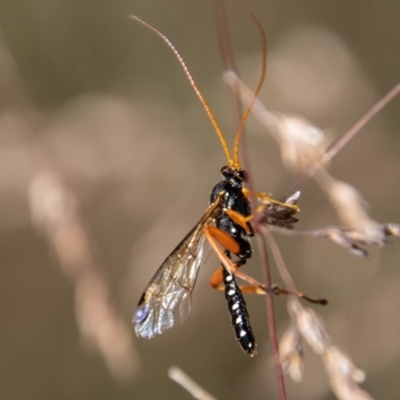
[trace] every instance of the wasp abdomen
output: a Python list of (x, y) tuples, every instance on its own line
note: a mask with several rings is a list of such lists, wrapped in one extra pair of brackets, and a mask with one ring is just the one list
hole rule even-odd
[(235, 336), (243, 350), (252, 356), (256, 354), (256, 344), (250, 323), (245, 301), (242, 295), (241, 291), (236, 282), (233, 274), (231, 274), (223, 267), (223, 280), (225, 287), (225, 295), (231, 317), (233, 329), (234, 327)]

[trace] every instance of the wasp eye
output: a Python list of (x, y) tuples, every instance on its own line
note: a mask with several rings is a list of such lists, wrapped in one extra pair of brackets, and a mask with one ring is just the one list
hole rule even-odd
[(226, 179), (227, 179), (234, 176), (235, 173), (234, 172), (229, 166), (225, 166), (221, 168), (221, 175)]
[(228, 172), (229, 168), (228, 166), (223, 166), (225, 167), (222, 167), (220, 172), (221, 172), (222, 175), (224, 175)]

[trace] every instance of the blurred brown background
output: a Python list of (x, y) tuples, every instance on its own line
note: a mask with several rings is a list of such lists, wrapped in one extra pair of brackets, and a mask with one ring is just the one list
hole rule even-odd
[[(29, 94), (32, 113), (40, 124), (34, 138), (52, 159), (53, 165), (79, 200), (80, 211), (116, 306), (128, 325), (145, 285), (170, 251), (193, 226), (207, 207), (209, 192), (226, 160), (211, 126), (178, 63), (164, 43), (144, 27), (125, 17), (133, 12), (163, 30), (180, 49), (230, 141), (233, 137), (234, 120), (224, 84), (210, 1), (54, 1), (19, 2), (4, 0), (0, 2), (0, 27)], [(208, 280), (217, 263), (213, 254), (200, 272), (190, 317), (185, 323), (150, 341), (134, 339), (135, 352), (128, 376), (113, 378), (101, 356), (86, 346), (77, 327), (73, 285), (46, 240), (32, 228), (27, 197), (30, 172), (26, 161), (27, 139), (5, 127), (12, 108), (2, 96), (0, 129), (0, 399), (186, 399), (190, 396), (167, 377), (167, 368), (176, 364), (219, 399), (252, 399), (277, 398), (267, 331), (264, 299), (256, 297), (247, 300), (260, 354), (252, 360), (242, 353), (234, 339), (223, 296), (209, 288)], [(256, 1), (230, 1), (227, 8), (236, 59), (244, 80), (254, 87), (259, 71), (259, 37), (247, 13), (251, 6), (267, 31), (269, 43), (268, 74), (261, 96), (271, 110), (301, 114), (327, 130), (334, 138), (339, 137), (375, 102), (400, 80), (400, 1)], [(377, 398), (397, 399), (400, 388), (400, 296), (400, 242), (373, 252), (373, 261), (360, 260), (325, 240), (278, 237), (285, 260), (300, 290), (330, 299), (330, 306), (319, 309), (336, 344), (345, 349), (368, 374), (364, 388)], [(399, 100), (395, 100), (352, 141), (333, 161), (332, 174), (356, 186), (370, 203), (373, 217), (382, 222), (400, 222), (398, 177), (400, 172)], [(278, 148), (263, 127), (249, 117), (248, 140), (257, 189), (280, 196), (295, 179), (281, 165)], [(305, 380), (299, 385), (286, 380), (290, 399), (332, 399), (319, 358), (307, 350)], [(338, 222), (326, 199), (313, 183), (302, 192), (300, 229), (316, 228)], [(279, 333), (289, 325), (284, 297), (275, 300)], [(256, 256), (246, 268), (251, 275), (262, 277)], [(0, 71), (4, 86), (10, 79)], [(104, 328), (100, 317), (97, 321), (99, 332)]]

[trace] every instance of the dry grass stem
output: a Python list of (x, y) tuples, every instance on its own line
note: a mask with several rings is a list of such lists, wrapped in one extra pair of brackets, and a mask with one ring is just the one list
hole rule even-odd
[[(292, 324), (288, 329), (283, 338), (281, 344), (285, 340), (290, 344), (289, 338), (293, 337), (290, 349), (289, 344), (287, 354), (294, 354), (299, 341), (296, 335), (300, 335), (316, 354), (320, 355), (325, 369), (328, 376), (331, 388), (339, 400), (360, 399), (373, 399), (370, 395), (361, 389), (358, 384), (363, 382), (365, 378), (365, 373), (360, 369), (356, 365), (346, 353), (338, 347), (332, 344), (332, 340), (325, 326), (321, 317), (315, 313), (312, 309), (302, 306), (297, 298), (290, 298), (288, 304), (288, 309), (292, 319)], [(288, 371), (289, 375), (293, 378), (292, 374)]]
[(279, 273), (286, 287), (289, 291), (293, 293), (297, 292), (294, 281), (288, 270), (286, 265), (283, 259), (283, 257), (277, 244), (269, 230), (269, 229), (264, 228), (264, 234), (267, 240), (269, 248), (271, 249), (272, 255), (274, 259)]
[(286, 235), (297, 235), (323, 238), (327, 238), (347, 250), (352, 254), (363, 258), (370, 259), (372, 255), (362, 246), (381, 247), (391, 242), (391, 237), (400, 237), (400, 225), (393, 223), (380, 223), (372, 219), (369, 215), (369, 205), (356, 188), (346, 182), (340, 181), (331, 176), (326, 170), (321, 168), (314, 176), (335, 210), (343, 226), (329, 226), (309, 231), (301, 231), (291, 232), (283, 229), (279, 229), (279, 225), (275, 224), (272, 229)]
[(91, 246), (90, 239), (81, 222), (78, 211), (78, 203), (76, 197), (67, 190), (60, 177), (53, 170), (44, 170), (36, 175), (32, 180), (29, 192), (29, 200), (32, 218), (34, 226), (45, 235), (54, 250), (65, 273), (74, 282), (77, 320), (84, 343), (97, 350), (103, 357), (112, 375), (117, 379), (122, 380), (129, 379), (134, 373), (138, 365), (138, 358), (133, 345), (130, 325), (120, 315), (112, 303), (107, 282), (102, 273)]
[[(350, 399), (371, 399), (369, 395), (358, 386), (365, 378), (364, 372), (358, 368), (346, 353), (332, 344), (332, 340), (321, 317), (311, 308), (303, 307), (296, 296), (290, 295), (288, 302), (288, 308), (292, 321), (291, 325), (284, 334), (280, 342), (280, 354), (283, 371), (288, 374), (296, 382), (302, 381), (304, 366), (302, 339), (310, 346), (316, 354), (320, 355), (327, 373), (332, 390), (339, 400)], [(296, 289), (278, 246), (266, 227), (264, 232), (279, 272), (287, 288), (294, 293)]]
[(330, 337), (325, 327), (323, 320), (311, 308), (303, 307), (297, 299), (289, 299), (288, 306), (290, 314), (295, 321), (300, 334), (317, 355), (321, 355), (331, 343)]
[[(298, 197), (298, 190), (312, 177), (318, 184), (333, 206), (343, 226), (330, 226), (312, 231), (292, 232), (296, 218), (272, 204), (267, 205), (258, 213), (255, 224), (259, 224), (267, 239), (280, 274), (289, 292), (296, 292), (295, 286), (277, 245), (269, 231), (271, 229), (290, 235), (298, 235), (327, 238), (357, 256), (369, 259), (371, 254), (362, 246), (381, 247), (390, 242), (392, 236), (399, 236), (400, 225), (392, 223), (383, 224), (375, 221), (369, 215), (368, 204), (354, 187), (331, 176), (325, 168), (327, 164), (360, 130), (371, 118), (400, 92), (400, 85), (399, 84), (374, 106), (328, 151), (329, 140), (322, 130), (303, 118), (271, 112), (258, 99), (255, 103), (252, 111), (255, 116), (268, 130), (280, 146), (282, 159), (286, 167), (292, 171), (303, 175), (288, 193), (286, 198), (291, 201), (294, 195)], [(294, 381), (301, 381), (303, 373), (302, 338), (321, 357), (328, 375), (331, 388), (338, 399), (372, 399), (369, 395), (358, 386), (366, 376), (342, 350), (334, 346), (322, 320), (312, 309), (303, 307), (295, 296), (290, 296), (288, 305), (292, 323), (281, 340), (281, 360), (285, 373), (289, 374)], [(234, 72), (229, 71), (224, 74), (224, 79), (231, 89), (235, 91), (246, 105), (251, 99), (252, 93)], [(274, 212), (279, 218), (274, 219)]]
[(280, 342), (279, 346), (282, 366), (284, 373), (289, 375), (293, 381), (298, 382), (302, 381), (304, 369), (303, 350), (301, 337), (298, 330), (293, 323), (286, 331), (283, 336)]
[[(355, 135), (378, 113), (390, 102), (400, 93), (400, 83), (399, 83), (391, 89), (387, 94), (374, 105), (354, 124), (352, 128), (335, 143), (324, 156), (320, 162), (321, 165), (325, 166), (332, 158), (336, 156), (339, 151), (344, 148)], [(311, 176), (318, 167), (318, 165), (314, 165), (308, 173)]]
[(127, 379), (132, 377), (138, 365), (138, 357), (133, 346), (130, 324), (126, 323), (112, 303), (107, 282), (95, 257), (90, 237), (85, 228), (79, 215), (77, 197), (66, 188), (61, 177), (51, 165), (46, 149), (37, 141), (38, 125), (31, 115), (32, 111), (26, 90), (13, 58), (0, 32), (0, 87), (3, 101), (12, 111), (7, 119), (17, 140), (24, 144), (27, 152), (28, 168), (26, 172), (31, 178), (28, 193), (28, 199), (33, 225), (38, 231), (42, 232), (55, 252), (64, 272), (74, 282), (77, 320), (82, 336), (86, 343), (90, 343), (103, 357), (112, 375), (117, 379)]
[(169, 368), (168, 373), (169, 377), (180, 385), (192, 395), (192, 397), (198, 400), (216, 400), (216, 398), (207, 392), (195, 382), (184, 372), (179, 368), (174, 366)]
[[(275, 313), (273, 305), (273, 298), (271, 294), (267, 292), (265, 297), (268, 326), (268, 330), (274, 359), (274, 366), (278, 389), (279, 398), (282, 400), (286, 400), (286, 392), (283, 375), (280, 353), (279, 352), (279, 346), (277, 334), (276, 325)], [(271, 272), (269, 259), (265, 239), (260, 235), (255, 235), (256, 240), (260, 255), (262, 269), (264, 277), (265, 287), (270, 288), (272, 287)]]
[[(390, 237), (399, 236), (400, 228), (398, 224), (391, 223), (381, 224), (369, 217), (367, 203), (354, 187), (331, 176), (324, 167), (362, 127), (370, 118), (399, 93), (400, 85), (397, 85), (379, 102), (342, 138), (327, 152), (329, 141), (323, 131), (311, 123), (299, 117), (273, 113), (267, 110), (260, 100), (256, 101), (253, 112), (260, 122), (265, 125), (280, 145), (283, 162), (290, 169), (295, 172), (307, 173), (307, 175), (314, 178), (329, 199), (344, 227), (329, 227), (307, 232), (297, 232), (293, 234), (328, 238), (354, 255), (369, 259), (371, 257), (369, 253), (362, 245), (381, 247), (390, 242)], [(251, 99), (251, 92), (235, 73), (230, 71), (223, 76), (231, 88), (237, 88), (239, 95), (245, 103)], [(265, 217), (261, 222), (280, 227), (290, 228), (294, 227), (290, 222), (286, 225), (272, 222)]]
[[(398, 229), (387, 229), (385, 224), (381, 224), (369, 217), (368, 204), (359, 191), (349, 184), (335, 179), (324, 170), (320, 170), (315, 176), (316, 181), (317, 180), (329, 199), (344, 227), (349, 229), (344, 232), (349, 240), (370, 246), (381, 247), (390, 242), (389, 236), (398, 234)], [(388, 226), (396, 227), (395, 223)]]

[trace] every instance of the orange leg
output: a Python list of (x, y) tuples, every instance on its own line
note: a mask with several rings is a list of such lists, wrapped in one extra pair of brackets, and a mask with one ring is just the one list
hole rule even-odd
[(210, 280), (210, 284), (214, 289), (219, 290), (223, 290), (223, 286), (221, 284), (223, 280), (222, 272), (222, 268), (224, 267), (218, 267), (213, 274)]
[[(282, 288), (277, 285), (274, 285), (270, 288), (265, 288), (265, 286), (258, 282), (259, 286), (258, 287), (250, 286), (246, 286), (240, 285), (239, 287), (242, 293), (259, 294), (264, 295), (267, 293), (275, 295), (285, 294), (286, 295), (293, 294), (300, 298), (312, 303), (322, 305), (327, 305), (329, 300), (322, 298), (313, 298), (309, 296), (304, 293), (297, 291), (293, 293)], [(222, 272), (223, 267), (219, 267), (214, 273), (210, 279), (210, 283), (213, 288), (217, 290), (223, 291), (225, 286), (221, 285), (222, 281), (223, 281)], [(253, 283), (257, 281), (237, 269), (233, 273), (241, 278), (245, 280), (251, 280)]]
[[(276, 285), (270, 288), (267, 288), (261, 283), (255, 279), (239, 270), (238, 266), (225, 254), (219, 245), (224, 246), (227, 250), (231, 251), (232, 244), (230, 241), (236, 242), (228, 235), (219, 229), (214, 227), (208, 227), (205, 231), (206, 237), (221, 262), (222, 266), (218, 268), (212, 276), (210, 282), (212, 287), (218, 290), (224, 290), (224, 288), (221, 284), (223, 280), (222, 275), (222, 268), (224, 267), (226, 270), (248, 283), (251, 286), (239, 286), (243, 293), (260, 294), (264, 294), (268, 293), (276, 295), (283, 294), (293, 294), (300, 298), (316, 304), (324, 305), (328, 304), (328, 300), (321, 298), (313, 298), (301, 292), (291, 292)], [(229, 237), (229, 241), (224, 242), (225, 237)]]
[(246, 217), (235, 211), (230, 209), (226, 209), (226, 213), (233, 221), (244, 229), (248, 234), (252, 233), (252, 230), (249, 224), (249, 222), (255, 217), (252, 215)]
[(271, 203), (284, 207), (288, 208), (296, 212), (296, 213), (300, 211), (300, 207), (295, 204), (284, 203), (274, 199), (268, 194), (255, 191), (251, 191), (243, 187), (242, 191), (245, 196), (248, 197), (254, 196), (258, 198), (264, 203), (266, 204)]
[[(246, 286), (240, 285), (239, 288), (243, 293), (260, 294), (264, 295), (267, 291), (261, 283), (257, 281), (253, 278), (246, 274), (242, 272), (237, 268), (232, 261), (232, 267), (236, 269), (232, 273), (237, 276), (244, 280), (253, 282), (253, 283), (257, 282), (257, 286)], [(222, 284), (223, 279), (222, 274), (222, 267), (218, 267), (212, 276), (210, 280), (210, 284), (214, 289), (222, 291), (224, 290), (224, 286)], [(272, 291), (276, 291), (273, 288)]]
[[(224, 232), (217, 228), (213, 227), (209, 227), (205, 229), (205, 234), (214, 251), (225, 269), (250, 284), (250, 286), (240, 287), (244, 292), (248, 293), (265, 294), (266, 291), (261, 283), (255, 279), (239, 270), (236, 264), (228, 257), (226, 255), (219, 245), (223, 246), (227, 250), (231, 251), (231, 243), (223, 241), (228, 236), (230, 241), (234, 241), (238, 247), (237, 242)], [(220, 266), (213, 275), (210, 281), (212, 287), (219, 290), (224, 289), (221, 285), (222, 281), (222, 271)]]
[(225, 232), (213, 226), (210, 226), (206, 228), (206, 234), (208, 233), (209, 236), (213, 238), (214, 241), (219, 243), (220, 244), (227, 250), (232, 253), (236, 254), (240, 252), (240, 248), (238, 242)]

